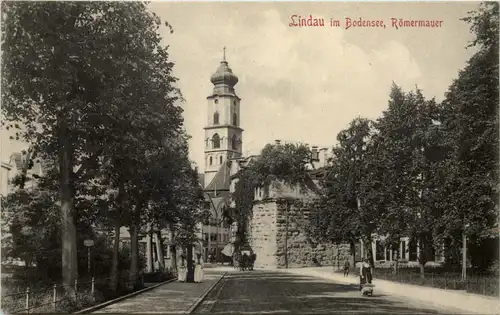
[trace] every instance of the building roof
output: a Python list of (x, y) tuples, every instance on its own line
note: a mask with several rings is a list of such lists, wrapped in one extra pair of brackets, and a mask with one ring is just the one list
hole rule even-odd
[(205, 191), (229, 191), (230, 187), (231, 180), (230, 175), (230, 168), (229, 163), (223, 163), (212, 180), (205, 189)]

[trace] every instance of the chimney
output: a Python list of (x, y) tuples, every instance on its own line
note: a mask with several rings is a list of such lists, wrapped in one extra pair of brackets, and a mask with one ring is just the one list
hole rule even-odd
[(281, 141), (282, 140), (275, 140), (275, 144), (278, 145), (280, 145)]
[(319, 156), (318, 147), (316, 146), (312, 146), (311, 152), (312, 154), (312, 161), (319, 161)]

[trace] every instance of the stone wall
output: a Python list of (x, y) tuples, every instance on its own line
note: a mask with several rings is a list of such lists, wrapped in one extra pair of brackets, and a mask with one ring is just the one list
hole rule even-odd
[(252, 217), (250, 221), (250, 228), (249, 235), (250, 245), (256, 255), (256, 261), (254, 267), (257, 268), (276, 268), (276, 254), (277, 250), (276, 233), (276, 203), (258, 203), (254, 205), (252, 212)]
[(251, 223), (250, 243), (257, 256), (255, 264), (255, 268), (284, 268), (288, 259), (288, 268), (322, 266), (332, 266), (341, 265), (345, 258), (349, 258), (349, 245), (338, 246), (330, 244), (314, 244), (307, 236), (308, 217), (311, 208), (307, 201), (295, 200), (288, 207), (286, 201), (278, 199), (267, 199), (255, 203)]

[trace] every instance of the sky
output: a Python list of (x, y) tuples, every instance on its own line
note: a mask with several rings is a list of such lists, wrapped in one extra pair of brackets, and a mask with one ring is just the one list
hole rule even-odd
[[(375, 119), (387, 108), (389, 91), (393, 81), (407, 90), (420, 87), (426, 97), (442, 100), (447, 89), (474, 51), (465, 48), (472, 38), (467, 24), (459, 19), (478, 6), (479, 2), (429, 3), (356, 3), (325, 2), (321, 3), (301, 2), (274, 3), (256, 2), (230, 3), (152, 2), (149, 8), (174, 28), (172, 35), (166, 27), (159, 28), (165, 45), (169, 45), (170, 57), (175, 64), (174, 72), (185, 100), (183, 104), (186, 131), (190, 134), (190, 156), (202, 170), (204, 166), (204, 127), (206, 123), (207, 97), (211, 94), (213, 86), (209, 79), (220, 64), (224, 45), (229, 65), (240, 80), (235, 89), (241, 100), (240, 122), (243, 129), (243, 155), (258, 154), (264, 145), (275, 140), (295, 141), (322, 146), (334, 146), (338, 132), (346, 128), (351, 120), (358, 116)], [(305, 17), (310, 15), (327, 21), (331, 18), (341, 20), (341, 27), (289, 27), (290, 16), (295, 14)], [(443, 20), (441, 28), (391, 28), (391, 18), (422, 20)], [(345, 17), (353, 19), (384, 20), (387, 28), (344, 28)], [(22, 148), (23, 144), (8, 140), (8, 134), (2, 131), (2, 162), (13, 152)]]

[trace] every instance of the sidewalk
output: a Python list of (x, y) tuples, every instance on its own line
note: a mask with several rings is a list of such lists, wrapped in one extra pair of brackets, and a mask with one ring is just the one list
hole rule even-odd
[(181, 283), (176, 281), (162, 285), (156, 288), (125, 300), (116, 303), (95, 311), (94, 313), (176, 313), (180, 314), (185, 313), (197, 302), (211, 286), (220, 279), (225, 272), (218, 270), (205, 270), (204, 283)]
[[(374, 279), (375, 290), (381, 292), (388, 294), (440, 305), (446, 307), (463, 310), (464, 312), (483, 314), (500, 314), (500, 299), (492, 297), (482, 296), (458, 291), (446, 290), (415, 285), (405, 284), (384, 280)], [(332, 267), (318, 267), (314, 268), (283, 269), (283, 271), (299, 275), (316, 277), (330, 280), (341, 283), (352, 284), (359, 284), (359, 279), (351, 275), (345, 279), (342, 274), (333, 272)]]

